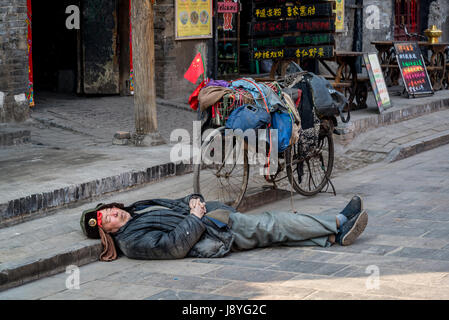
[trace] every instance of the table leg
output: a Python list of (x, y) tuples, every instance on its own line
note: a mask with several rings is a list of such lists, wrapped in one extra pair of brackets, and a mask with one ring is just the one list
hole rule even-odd
[(429, 71), (433, 89), (437, 91), (438, 90), (442, 90), (444, 86), (443, 85), (443, 81), (445, 77), (446, 73), (446, 58), (444, 53), (439, 50), (437, 51), (433, 51), (430, 61), (430, 66), (435, 69)]

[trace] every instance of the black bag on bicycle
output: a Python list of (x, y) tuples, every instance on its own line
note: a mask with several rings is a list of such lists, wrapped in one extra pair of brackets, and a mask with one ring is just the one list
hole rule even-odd
[(314, 108), (312, 93), (310, 89), (310, 84), (306, 81), (299, 81), (295, 86), (295, 88), (300, 89), (302, 92), (301, 98), (298, 110), (301, 120), (301, 128), (299, 136), (299, 151), (302, 157), (308, 157), (318, 144), (319, 135), (320, 129), (320, 121), (315, 111), (315, 106)]
[(348, 101), (344, 95), (338, 91), (334, 89), (329, 81), (323, 77), (316, 75), (310, 72), (304, 75), (304, 79), (309, 83), (309, 90), (311, 91), (313, 103), (316, 109), (316, 111), (319, 115), (328, 116), (335, 116), (339, 115), (343, 123), (349, 122), (350, 118), (350, 111), (348, 106), (348, 114), (345, 120), (343, 116), (343, 110)]

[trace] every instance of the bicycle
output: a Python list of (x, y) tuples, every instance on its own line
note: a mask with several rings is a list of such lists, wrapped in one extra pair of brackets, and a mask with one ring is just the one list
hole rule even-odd
[[(334, 160), (334, 145), (333, 138), (334, 128), (337, 122), (336, 117), (319, 117), (319, 132), (314, 148), (310, 150), (303, 150), (300, 142), (291, 145), (275, 159), (277, 168), (276, 172), (263, 175), (250, 175), (250, 160), (255, 156), (249, 151), (256, 150), (264, 143), (268, 144), (268, 135), (257, 137), (255, 145), (249, 144), (246, 138), (236, 135), (226, 135), (225, 127), (214, 124), (211, 108), (204, 111), (198, 111), (198, 120), (202, 121), (201, 130), (202, 135), (209, 130), (205, 137), (200, 149), (201, 157), (205, 156), (208, 160), (215, 158), (215, 162), (206, 163), (202, 161), (194, 165), (194, 192), (203, 194), (207, 199), (213, 199), (227, 204), (237, 209), (241, 204), (248, 189), (249, 181), (253, 179), (255, 186), (259, 188), (261, 183), (269, 183), (263, 188), (284, 189), (292, 188), (298, 193), (305, 196), (312, 196), (318, 194), (327, 186), (332, 186), (335, 195), (335, 189), (330, 179), (332, 172)], [(265, 145), (265, 156), (269, 157), (269, 146)], [(262, 169), (267, 169), (266, 163)]]

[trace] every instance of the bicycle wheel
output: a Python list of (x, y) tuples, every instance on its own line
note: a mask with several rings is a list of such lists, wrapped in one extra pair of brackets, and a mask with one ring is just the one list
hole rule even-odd
[(202, 194), (208, 201), (215, 200), (231, 206), (237, 209), (241, 203), (247, 188), (249, 175), (249, 169), (247, 143), (241, 138), (237, 136), (224, 136), (224, 126), (212, 131), (206, 138), (201, 147), (201, 162), (194, 165), (194, 192)]
[(299, 194), (306, 196), (313, 196), (320, 192), (327, 184), (332, 172), (334, 157), (334, 148), (332, 130), (325, 130), (326, 132), (319, 137), (317, 148), (313, 151), (311, 156), (304, 158), (300, 153), (298, 144), (289, 147), (286, 151), (286, 168), (288, 180)]

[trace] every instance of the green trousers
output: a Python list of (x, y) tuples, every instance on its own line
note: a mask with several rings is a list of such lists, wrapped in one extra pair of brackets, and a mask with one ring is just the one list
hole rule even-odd
[(229, 218), (231, 225), (231, 229), (235, 236), (233, 250), (244, 250), (275, 245), (298, 246), (318, 246), (327, 247), (332, 244), (328, 241), (328, 236), (337, 234), (336, 214), (328, 214), (314, 215), (285, 212), (266, 212), (255, 214), (244, 214), (236, 212), (230, 214)]

